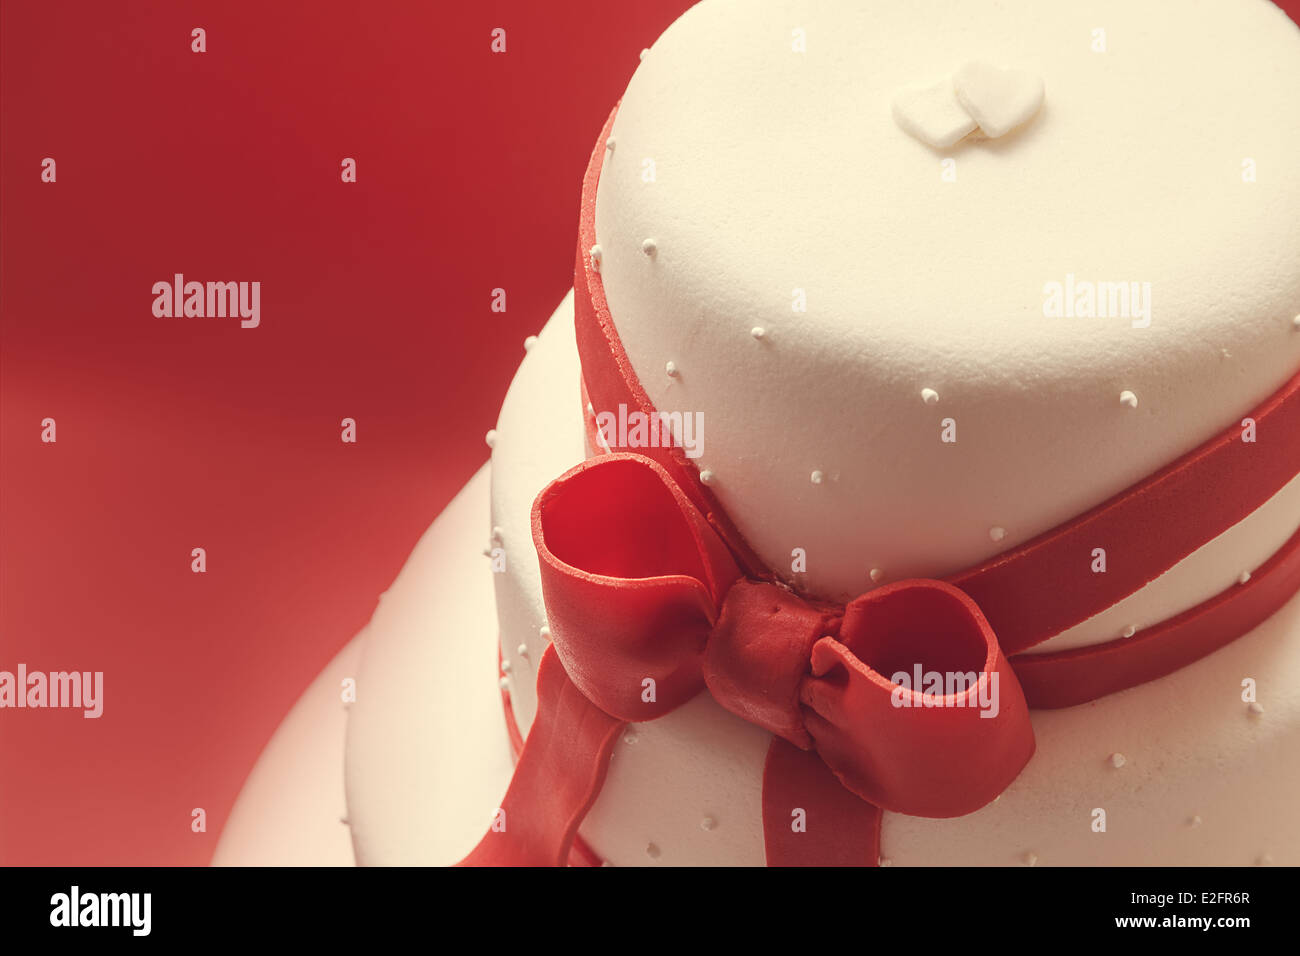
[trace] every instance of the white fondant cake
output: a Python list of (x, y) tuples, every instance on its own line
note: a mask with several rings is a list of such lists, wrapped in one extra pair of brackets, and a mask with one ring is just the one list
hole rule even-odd
[[(597, 190), (592, 260), (631, 365), (656, 409), (700, 413), (705, 425), (700, 467), (719, 503), (766, 564), (803, 592), (841, 601), (900, 578), (944, 576), (1014, 547), (1125, 489), (1232, 424), (1300, 370), (1300, 112), (1300, 31), (1266, 0), (845, 2), (707, 0), (679, 19), (643, 58), (619, 106)], [(363, 864), (455, 863), (479, 841), (511, 775), (496, 667), (499, 653), (515, 721), (526, 735), (537, 711), (536, 666), (547, 646), (547, 620), (529, 514), (539, 490), (587, 456), (571, 298), (566, 298), (526, 355), (493, 429), (489, 520), (478, 477), (427, 534), (369, 626), (347, 733), (346, 793), (356, 859)], [(940, 821), (885, 813), (881, 849), (893, 865), (1300, 863), (1300, 823), (1290, 811), (1300, 787), (1300, 596), (1248, 634), (1170, 675), (1081, 705), (1030, 714), (1038, 751), (1002, 796), (975, 813)], [(762, 771), (771, 737), (701, 694), (665, 717), (629, 726), (614, 747), (608, 778), (579, 832), (597, 856), (615, 865), (763, 865)], [(1243, 519), (1124, 600), (1032, 649), (1040, 653), (1105, 643), (1203, 603), (1262, 566), (1300, 526), (1300, 476)], [(1088, 316), (1088, 289), (1125, 304), (1108, 283), (1125, 284), (1128, 311)], [(1258, 683), (1258, 705), (1242, 701), (1244, 679)], [(793, 549), (807, 553), (806, 572), (791, 571)], [(1107, 832), (1091, 828), (1095, 808), (1107, 811)], [(483, 548), (505, 556), (494, 575)]]
[[(1031, 853), (1041, 865), (1093, 865), (1300, 863), (1300, 825), (1288, 809), (1300, 787), (1300, 601), (1298, 597), (1256, 631), (1171, 676), (1078, 707), (1032, 713), (1038, 750), (1026, 769), (996, 802), (971, 815), (942, 821), (886, 813), (881, 845), (893, 865), (1024, 865)], [(496, 585), (496, 617), (515, 717), (526, 733), (535, 713), (535, 664), (545, 646), (546, 617), (528, 519), (535, 492), (583, 458), (581, 410), (571, 386), (578, 369), (567, 298), (521, 366), (498, 419), (492, 457), (492, 511), (456, 542), (444, 536), (440, 559), (422, 546), (383, 603), (397, 612), (370, 625), (357, 703), (350, 708), (347, 767), (349, 810), (360, 864), (444, 865), (461, 859), (477, 842), (510, 777), (500, 758), (506, 737), (495, 673), (498, 645), (488, 637), (491, 624), (471, 627), (459, 612), (450, 640), (439, 611), (457, 590), (472, 590), (484, 621), (493, 613), (480, 591), (489, 577)], [(664, 718), (631, 727), (615, 746), (608, 779), (580, 833), (598, 854), (613, 865), (762, 865), (761, 774), (770, 736), (701, 695)], [(482, 552), (491, 528), (497, 532), (507, 571), (493, 575)], [(1255, 715), (1241, 699), (1241, 678), (1255, 677), (1265, 712)], [(449, 584), (433, 569), (469, 563), (478, 584), (462, 576)], [(1099, 805), (1109, 812), (1109, 833), (1092, 833), (1090, 812)], [(463, 716), (449, 719), (444, 696), (451, 694)], [(1124, 767), (1111, 766), (1112, 753), (1125, 755)], [(451, 800), (468, 788), (479, 798)], [(468, 756), (482, 746), (484, 762)]]

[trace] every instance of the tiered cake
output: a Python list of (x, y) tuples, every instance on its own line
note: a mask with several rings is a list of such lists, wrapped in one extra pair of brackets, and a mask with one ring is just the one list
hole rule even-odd
[[(595, 146), (584, 191), (574, 288), (528, 352), (491, 434), (491, 520), (473, 542), (461, 530), (488, 493), (480, 474), (424, 539), (368, 629), (346, 740), (347, 816), (358, 863), (863, 864), (1300, 864), (1300, 598), (1300, 171), (1300, 31), (1267, 0), (919, 0), (742, 2), (707, 0), (684, 15), (647, 52)], [(971, 688), (890, 690), (914, 673), (978, 673)], [(994, 686), (994, 713), (966, 711)], [(638, 430), (637, 413), (672, 424)]]

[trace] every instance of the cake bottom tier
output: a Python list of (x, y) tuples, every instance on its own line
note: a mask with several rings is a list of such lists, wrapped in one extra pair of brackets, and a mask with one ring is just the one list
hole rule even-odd
[(343, 763), (346, 714), (342, 683), (356, 674), (365, 633), (364, 629), (325, 666), (280, 724), (249, 775), (224, 826), (212, 860), (214, 866), (354, 866), (355, 858), (347, 822), (343, 778)]

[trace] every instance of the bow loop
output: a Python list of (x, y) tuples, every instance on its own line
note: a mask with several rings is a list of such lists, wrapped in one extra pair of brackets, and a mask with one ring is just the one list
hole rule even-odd
[(550, 484), (535, 501), (532, 514), (533, 534), (540, 561), (542, 588), (555, 649), (574, 684), (603, 711), (627, 721), (655, 720), (688, 700), (705, 687), (700, 664), (724, 594), (741, 573), (720, 538), (659, 464), (642, 456), (620, 452), (587, 461)]
[(881, 808), (924, 817), (950, 817), (970, 813), (992, 800), (1016, 777), (1034, 751), (1034, 739), (1023, 692), (980, 608), (959, 589), (938, 580), (908, 580), (889, 585), (856, 599), (846, 608), (838, 639), (825, 636), (811, 650), (811, 676), (800, 686), (806, 726), (819, 754), (848, 789)]

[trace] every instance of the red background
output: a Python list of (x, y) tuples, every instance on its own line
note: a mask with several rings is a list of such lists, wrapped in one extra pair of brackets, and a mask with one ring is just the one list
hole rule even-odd
[[(599, 128), (636, 66), (639, 54), (689, 3), (431, 3), (359, 2), (81, 3), (5, 0), (0, 29), (2, 363), (0, 367), (0, 669), (105, 671), (105, 713), (98, 721), (62, 710), (0, 710), (0, 862), (15, 864), (206, 864), (243, 780), (277, 724), (324, 663), (362, 627), (424, 528), (487, 457), (484, 441), (524, 348), (570, 285), (581, 176)], [(178, 271), (195, 280), (261, 280), (262, 326), (243, 330), (234, 319), (155, 319), (151, 286)], [(358, 444), (340, 442), (341, 418), (358, 420)], [(208, 573), (191, 573), (191, 548), (207, 548)], [(40, 421), (57, 419), (57, 445), (40, 442)], [(357, 159), (358, 183), (340, 182), (342, 158)], [(207, 53), (190, 52), (192, 27), (207, 29)], [(192, 808), (207, 808), (207, 833), (190, 832)], [(507, 53), (490, 52), (490, 31), (507, 28)], [(40, 182), (40, 162), (55, 157), (58, 183)], [(495, 287), (507, 289), (507, 313), (489, 311)]]
[[(105, 671), (105, 713), (99, 721), (61, 710), (0, 710), (0, 864), (206, 864), (242, 782), (273, 729), (324, 663), (363, 625), (423, 529), (486, 458), (484, 441), (529, 334), (537, 331), (570, 284), (580, 179), (598, 129), (635, 68), (638, 56), (691, 0), (431, 3), (226, 0), (214, 3), (5, 0), (0, 26), (0, 669)], [(261, 280), (262, 327), (242, 330), (235, 319), (155, 319), (151, 286), (178, 271), (195, 280)], [(339, 441), (341, 418), (358, 420), (358, 444)], [(357, 159), (358, 183), (340, 183), (342, 158)], [(208, 573), (191, 573), (191, 548), (207, 549)], [(506, 54), (490, 53), (490, 30), (508, 30)], [(44, 417), (57, 419), (58, 444), (40, 442)], [(207, 53), (189, 51), (193, 27), (207, 29)], [(207, 809), (207, 832), (191, 833), (191, 808)], [(40, 182), (41, 160), (57, 160), (58, 183)], [(489, 311), (495, 287), (507, 289), (508, 312)]]

